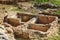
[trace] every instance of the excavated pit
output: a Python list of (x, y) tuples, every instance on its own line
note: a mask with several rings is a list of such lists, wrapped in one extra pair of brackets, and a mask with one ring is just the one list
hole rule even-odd
[(6, 23), (10, 24), (11, 25), (16, 27), (16, 26), (20, 25), (20, 23), (18, 19), (16, 18), (8, 18), (8, 16), (5, 16), (3, 22)]
[[(37, 21), (36, 19), (35, 24), (29, 24), (28, 29), (38, 30), (39, 31), (46, 32), (50, 29), (51, 25), (52, 24), (48, 24), (54, 22), (55, 19), (57, 19), (53, 16), (37, 16)], [(43, 25), (42, 26), (42, 24), (43, 24)], [(47, 24), (47, 25), (46, 26), (46, 24)]]
[(55, 17), (53, 16), (38, 16), (38, 17), (35, 23), (40, 24), (47, 24), (52, 23), (55, 19)]
[(55, 26), (57, 31), (58, 30), (57, 23), (58, 25), (58, 20), (57, 22), (58, 18), (54, 16), (46, 16), (48, 15), (44, 16), (46, 15), (42, 16), (38, 16), (37, 14), (37, 19), (34, 24), (29, 24), (29, 26), (27, 28), (31, 30), (33, 31), (31, 32), (38, 33), (38, 35), (42, 36), (42, 39), (44, 37), (48, 37), (57, 32), (56, 30), (55, 32)]
[(29, 14), (17, 13), (18, 18), (21, 18), (22, 23), (23, 22), (27, 22), (34, 17), (36, 16), (34, 15)]
[(39, 30), (37, 31), (47, 32), (47, 31), (50, 27), (52, 25), (42, 25), (34, 24), (30, 24), (28, 28), (28, 29)]
[(13, 26), (17, 26), (21, 24), (20, 23), (19, 20), (12, 18), (8, 18), (4, 21)]

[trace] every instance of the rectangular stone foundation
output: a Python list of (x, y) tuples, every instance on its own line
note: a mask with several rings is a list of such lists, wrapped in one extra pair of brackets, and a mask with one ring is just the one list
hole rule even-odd
[[(45, 15), (44, 17), (43, 16), (40, 16), (41, 18), (40, 18), (40, 22), (37, 22), (37, 23), (35, 22), (35, 24), (31, 24), (29, 26), (28, 29), (30, 29), (37, 36), (38, 35), (41, 35), (37, 37), (40, 37), (42, 40), (45, 40), (47, 38), (48, 39), (48, 37), (50, 37), (52, 36), (58, 32), (58, 18), (53, 16), (50, 17), (50, 20), (48, 22), (49, 16), (47, 16), (48, 17), (48, 19), (45, 18), (44, 17), (46, 17)], [(45, 27), (40, 25), (45, 25)], [(47, 27), (46, 25), (51, 25)], [(38, 38), (35, 38), (39, 40)], [(52, 18), (54, 18), (52, 19)], [(48, 29), (46, 30), (46, 29)], [(42, 17), (43, 17), (43, 18)], [(52, 19), (52, 20), (51, 19)], [(53, 19), (54, 19), (54, 20)], [(52, 20), (53, 20), (53, 21)], [(34, 39), (34, 38), (33, 38)]]
[[(30, 39), (29, 40), (39, 40), (42, 39), (43, 40), (57, 33), (58, 30), (58, 17), (55, 16), (47, 16), (47, 15), (42, 16), (42, 15), (37, 15), (35, 14), (34, 16), (33, 14), (23, 14), (23, 13), (21, 13), (19, 14), (19, 13), (17, 13), (17, 18), (15, 19), (13, 18), (12, 19), (10, 17), (9, 20), (6, 21), (8, 23), (7, 21), (11, 22), (9, 24), (12, 26), (14, 24), (14, 25), (17, 25), (17, 23), (19, 23), (18, 26), (15, 27), (15, 26), (13, 26), (13, 29), (16, 36), (20, 38)], [(21, 25), (22, 22), (24, 23)], [(18, 21), (21, 20), (21, 22)], [(14, 20), (16, 21), (14, 22)], [(17, 22), (15, 23), (15, 22)], [(39, 39), (39, 38), (41, 38)], [(8, 19), (8, 18), (7, 19)], [(10, 19), (11, 19), (11, 20)], [(10, 21), (9, 20), (10, 20)], [(27, 20), (27, 21), (26, 21)]]

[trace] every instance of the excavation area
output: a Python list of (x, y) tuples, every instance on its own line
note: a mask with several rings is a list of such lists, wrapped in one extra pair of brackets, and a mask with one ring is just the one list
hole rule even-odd
[[(45, 16), (41, 15), (31, 14), (21, 13), (17, 13), (11, 16), (7, 15), (4, 17), (4, 18), (3, 22), (5, 27), (11, 27), (13, 31), (15, 37), (17, 38), (30, 39), (31, 40), (30, 36), (33, 34), (37, 35), (36, 32), (37, 32), (39, 36), (39, 34), (44, 37), (48, 36), (47, 37), (50, 35), (53, 35), (51, 34), (55, 33), (55, 31), (52, 33), (51, 33), (54, 29), (55, 26), (57, 29), (57, 25), (58, 21), (57, 22), (58, 18), (56, 16), (52, 16), (44, 15)], [(29, 33), (32, 32), (31, 34)], [(9, 31), (8, 33), (10, 33)], [(49, 34), (47, 34), (48, 32)], [(14, 15), (15, 15), (15, 16), (14, 17)], [(13, 17), (12, 18), (12, 16), (13, 16)], [(15, 17), (16, 17), (16, 18), (15, 19)], [(51, 31), (50, 32), (50, 30), (51, 30)], [(43, 35), (41, 35), (41, 34), (42, 34)]]
[(54, 3), (49, 3), (52, 1), (44, 2), (41, 3), (42, 0), (39, 1), (35, 0), (0, 0), (0, 40), (60, 40), (60, 29), (59, 31), (60, 27), (60, 13), (59, 15), (60, 11), (60, 6), (58, 5), (52, 4)]

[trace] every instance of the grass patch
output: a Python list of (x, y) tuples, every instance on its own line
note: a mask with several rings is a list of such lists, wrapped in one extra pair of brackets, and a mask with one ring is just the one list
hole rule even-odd
[(54, 13), (57, 14), (59, 14), (60, 16), (60, 10), (58, 10)]
[(60, 5), (60, 0), (51, 0), (50, 2), (55, 5)]
[(14, 7), (9, 10), (13, 11), (19, 11), (20, 9), (16, 7)]
[(33, 9), (31, 13), (35, 14), (35, 11)]
[(50, 0), (35, 0), (36, 2), (41, 3), (48, 2)]
[(15, 5), (8, 5), (0, 4), (0, 8), (5, 8), (5, 10), (10, 11), (20, 11), (20, 9), (19, 8), (14, 6)]
[(55, 35), (51, 37), (47, 40), (60, 40), (60, 28), (57, 34), (58, 35), (54, 34)]
[(40, 3), (50, 2), (51, 3), (55, 5), (60, 5), (60, 0), (35, 0), (35, 2)]

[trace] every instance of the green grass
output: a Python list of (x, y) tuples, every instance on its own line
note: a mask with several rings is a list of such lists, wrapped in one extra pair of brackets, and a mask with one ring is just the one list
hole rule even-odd
[(13, 7), (13, 8), (9, 10), (14, 11), (18, 11), (21, 10), (16, 7)]
[(60, 0), (51, 0), (50, 2), (55, 5), (60, 5)]
[(47, 40), (60, 40), (60, 30), (59, 28), (58, 35), (54, 34), (55, 35), (51, 37)]
[(57, 11), (53, 13), (58, 14), (60, 15), (60, 10), (57, 10)]
[(48, 0), (35, 0), (36, 2), (41, 3), (48, 2)]
[(1, 9), (2, 8), (5, 8), (5, 10), (10, 11), (20, 11), (20, 9), (19, 8), (12, 5), (8, 5), (0, 4)]
[(35, 2), (40, 3), (50, 2), (51, 3), (55, 5), (60, 5), (60, 0), (35, 0)]

